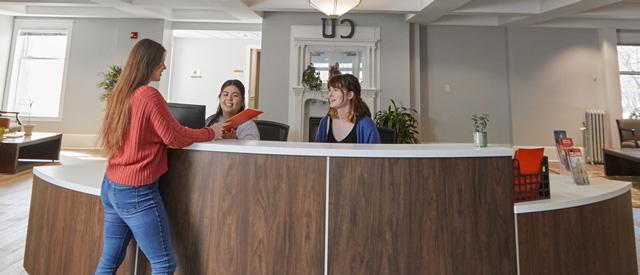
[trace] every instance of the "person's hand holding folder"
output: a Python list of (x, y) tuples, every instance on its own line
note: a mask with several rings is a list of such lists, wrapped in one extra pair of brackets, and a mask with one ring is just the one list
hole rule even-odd
[(224, 128), (227, 127), (231, 123), (227, 121), (223, 122), (214, 123), (214, 124), (209, 127), (214, 130), (215, 135), (215, 139), (222, 139), (225, 131)]

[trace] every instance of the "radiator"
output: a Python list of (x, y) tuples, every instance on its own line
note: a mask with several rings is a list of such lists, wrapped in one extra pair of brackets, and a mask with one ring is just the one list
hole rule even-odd
[(603, 151), (605, 144), (605, 112), (600, 110), (587, 110), (585, 113), (585, 124), (586, 130), (583, 138), (584, 140), (586, 162), (593, 164), (601, 164), (604, 162)]

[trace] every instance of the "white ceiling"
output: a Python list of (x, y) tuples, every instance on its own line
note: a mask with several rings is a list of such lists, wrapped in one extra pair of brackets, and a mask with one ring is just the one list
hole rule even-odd
[(261, 40), (261, 31), (233, 31), (211, 30), (173, 30), (173, 36), (180, 38), (197, 38), (220, 39), (229, 39), (252, 40)]
[[(640, 29), (640, 0), (362, 0), (361, 4), (352, 12), (363, 13), (384, 13), (403, 14), (408, 22), (424, 24), (453, 25), (518, 26), (559, 26), (596, 28), (603, 27)], [(0, 0), (0, 14), (21, 16), (120, 18), (157, 18), (177, 22), (261, 23), (263, 11), (310, 12), (314, 11), (308, 4), (308, 0), (38, 0)]]

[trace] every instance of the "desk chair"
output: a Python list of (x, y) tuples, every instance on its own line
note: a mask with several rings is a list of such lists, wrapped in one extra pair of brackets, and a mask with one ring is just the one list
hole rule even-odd
[(260, 136), (260, 140), (277, 141), (287, 141), (288, 136), (289, 126), (288, 125), (272, 121), (260, 120), (254, 120), (254, 122), (257, 126)]
[(380, 136), (382, 145), (383, 144), (395, 144), (396, 142), (396, 132), (394, 129), (382, 127), (377, 127), (378, 132)]

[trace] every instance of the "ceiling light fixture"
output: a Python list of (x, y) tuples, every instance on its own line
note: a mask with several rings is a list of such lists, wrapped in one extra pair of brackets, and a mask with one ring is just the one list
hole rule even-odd
[(352, 9), (358, 6), (361, 2), (361, 0), (309, 0), (310, 6), (324, 13), (330, 17), (334, 19), (346, 13)]

